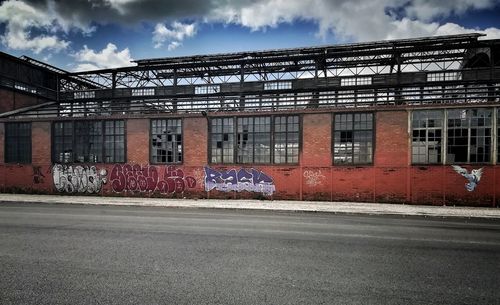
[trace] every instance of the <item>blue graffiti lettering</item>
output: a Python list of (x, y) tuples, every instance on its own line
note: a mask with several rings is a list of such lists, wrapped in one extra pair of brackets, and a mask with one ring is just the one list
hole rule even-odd
[(252, 168), (249, 170), (242, 168), (237, 171), (235, 168), (227, 171), (218, 171), (209, 167), (205, 167), (205, 190), (210, 191), (214, 189), (220, 191), (226, 192), (235, 191), (239, 192), (244, 191), (261, 193), (265, 195), (272, 195), (275, 191), (275, 186), (272, 178), (261, 171)]

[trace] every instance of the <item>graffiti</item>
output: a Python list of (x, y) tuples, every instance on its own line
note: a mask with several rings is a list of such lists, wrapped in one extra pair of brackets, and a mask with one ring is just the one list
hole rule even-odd
[(315, 171), (311, 170), (308, 170), (304, 171), (303, 175), (306, 179), (305, 181), (308, 186), (314, 187), (322, 184), (322, 182), (325, 177), (321, 172), (321, 170)]
[(106, 177), (107, 173), (106, 169), (97, 170), (96, 166), (72, 166), (55, 164), (52, 170), (54, 185), (58, 192), (75, 193), (96, 193), (100, 191), (102, 186), (107, 181)]
[(480, 180), (483, 172), (483, 167), (478, 169), (472, 169), (470, 173), (466, 169), (456, 165), (452, 165), (453, 169), (459, 174), (466, 178), (469, 182), (465, 184), (465, 188), (470, 192), (474, 191)]
[(232, 169), (228, 171), (219, 171), (212, 169), (209, 167), (205, 167), (205, 190), (208, 191), (215, 189), (219, 191), (229, 192), (230, 191), (237, 191), (239, 192), (244, 191), (261, 193), (265, 195), (272, 195), (275, 191), (275, 186), (272, 178), (262, 172), (252, 168), (248, 170), (243, 168), (238, 170)]
[(45, 177), (42, 172), (41, 166), (33, 166), (33, 183), (38, 184), (40, 184), (44, 182), (44, 179)]
[[(173, 166), (158, 167), (151, 165), (146, 165), (142, 166), (137, 164), (116, 164), (113, 168), (110, 175), (110, 181), (113, 191), (118, 192), (123, 192), (127, 191), (132, 192), (158, 192), (163, 194), (174, 193), (182, 193), (188, 188), (194, 188), (196, 185), (196, 180), (190, 176), (185, 176), (183, 171)], [(159, 174), (162, 169), (163, 175)]]

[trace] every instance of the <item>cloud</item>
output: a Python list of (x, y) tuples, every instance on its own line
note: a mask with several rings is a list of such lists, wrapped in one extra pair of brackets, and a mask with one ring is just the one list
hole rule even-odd
[(157, 48), (161, 47), (165, 42), (169, 42), (168, 49), (169, 51), (174, 49), (182, 45), (181, 43), (185, 38), (192, 37), (196, 34), (196, 26), (194, 23), (190, 24), (185, 24), (178, 22), (172, 22), (171, 28), (167, 28), (164, 24), (160, 23), (157, 24), (153, 32), (153, 42), (155, 43), (154, 47)]
[(128, 48), (118, 51), (117, 46), (112, 43), (108, 43), (106, 47), (100, 51), (97, 52), (92, 49), (90, 49), (85, 45), (83, 49), (72, 55), (79, 64), (74, 71), (82, 71), (102, 69), (113, 68), (136, 65), (130, 61), (133, 61)]
[(499, 2), (492, 0), (458, 0), (450, 1), (428, 0), (413, 0), (406, 4), (404, 10), (409, 18), (415, 18), (424, 21), (431, 21), (435, 18), (440, 17), (447, 17), (451, 15), (461, 15), (470, 10), (478, 10), (491, 8)]
[[(468, 28), (459, 23), (444, 23), (442, 19), (451, 16), (460, 16), (474, 10), (482, 10), (493, 9), (500, 4), (500, 0), (456, 0), (452, 1), (434, 0), (258, 0), (209, 0), (205, 1), (193, 0), (174, 1), (154, 0), (75, 0), (69, 1), (47, 0), (23, 0), (26, 5), (35, 8), (44, 18), (33, 19), (39, 21), (32, 26), (50, 27), (47, 23), (56, 24), (66, 31), (72, 28), (76, 28), (82, 31), (92, 31), (93, 26), (113, 23), (128, 26), (140, 25), (144, 23), (156, 25), (151, 37), (156, 47), (164, 45), (171, 49), (181, 46), (183, 40), (194, 35), (198, 24), (205, 23), (234, 24), (247, 28), (252, 31), (259, 31), (298, 21), (312, 22), (317, 25), (317, 35), (324, 38), (332, 34), (338, 39), (345, 41), (366, 41), (439, 35), (446, 33), (455, 33), (481, 32), (492, 36), (487, 38), (498, 38), (498, 28), (494, 27), (486, 29)], [(53, 35), (47, 35), (44, 42), (40, 41), (37, 44), (64, 48), (64, 42)], [(186, 32), (185, 26), (194, 25), (191, 32)], [(194, 24), (183, 24), (182, 20), (189, 20)], [(21, 3), (16, 1), (10, 0), (4, 3)]]
[(322, 37), (332, 33), (338, 38), (348, 41), (366, 41), (440, 35), (444, 33), (457, 33), (480, 32), (496, 35), (496, 28), (491, 28), (487, 30), (465, 28), (453, 23), (440, 24), (437, 19), (453, 15), (461, 15), (470, 10), (474, 10), (491, 8), (500, 3), (500, 1), (486, 0), (463, 0), (451, 1), (429, 0), (373, 0), (369, 1), (357, 0), (257, 0), (238, 5), (227, 4), (216, 8), (207, 18), (208, 21), (218, 20), (241, 25), (255, 31), (277, 26), (283, 23), (291, 23), (298, 20), (304, 20), (318, 23), (318, 35)]
[[(9, 48), (17, 50), (30, 50), (36, 53), (46, 50), (50, 50), (59, 51), (67, 48), (70, 42), (60, 39), (55, 35), (46, 33), (58, 32), (58, 26), (57, 22), (53, 16), (47, 12), (41, 12), (21, 1), (5, 1), (0, 6), (0, 23), (6, 23), (6, 28), (4, 33), (0, 38), (2, 43)], [(39, 32), (47, 32), (37, 35), (33, 35), (31, 30), (36, 30)]]
[(171, 41), (173, 42), (169, 43), (168, 48), (167, 46), (168, 51), (171, 51), (177, 48), (183, 44), (177, 41)]

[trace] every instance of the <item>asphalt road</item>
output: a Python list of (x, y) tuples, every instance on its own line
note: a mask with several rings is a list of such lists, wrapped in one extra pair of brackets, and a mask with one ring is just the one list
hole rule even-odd
[(500, 222), (496, 220), (435, 219), (374, 216), (346, 216), (323, 214), (129, 207), (15, 204), (0, 204), (0, 304), (285, 304), (500, 304)]

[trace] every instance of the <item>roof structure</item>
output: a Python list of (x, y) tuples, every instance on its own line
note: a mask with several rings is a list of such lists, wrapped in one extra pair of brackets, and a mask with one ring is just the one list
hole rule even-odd
[(27, 116), (31, 117), (147, 114), (240, 111), (254, 112), (258, 111), (301, 110), (305, 109), (374, 107), (396, 105), (418, 105), (488, 102), (498, 99), (500, 78), (500, 55), (498, 51), (500, 44), (499, 40), (480, 40), (481, 34), (468, 34), (301, 48), (136, 60), (137, 66), (70, 73), (29, 58), (23, 58), (34, 65), (42, 66), (58, 74), (59, 84), (57, 95), (52, 104), (38, 108), (21, 110), (9, 114), (9, 117)]

